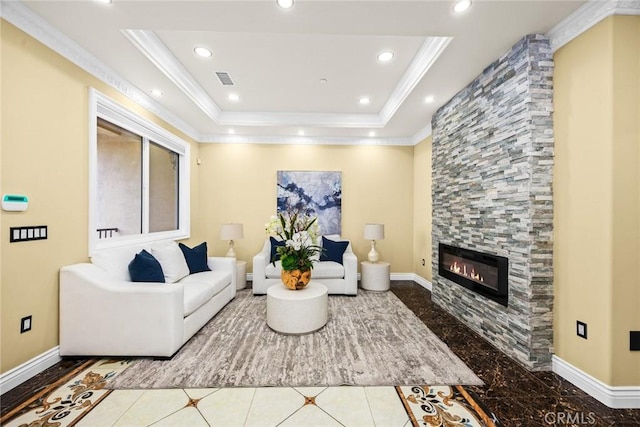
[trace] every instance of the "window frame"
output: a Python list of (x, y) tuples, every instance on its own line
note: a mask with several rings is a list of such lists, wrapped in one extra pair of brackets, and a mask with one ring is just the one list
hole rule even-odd
[[(89, 228), (89, 256), (102, 249), (148, 243), (165, 240), (177, 240), (190, 238), (190, 147), (189, 143), (156, 124), (132, 111), (92, 87), (89, 91)], [(97, 198), (98, 167), (97, 122), (98, 117), (137, 134), (142, 137), (143, 143), (142, 173), (143, 183), (142, 212), (143, 233), (135, 235), (116, 236), (108, 239), (99, 239), (96, 232), (98, 203)], [(149, 151), (148, 146), (151, 142), (178, 154), (178, 177), (179, 181), (178, 190), (178, 230), (155, 232), (148, 232), (149, 222), (149, 182), (148, 161)]]

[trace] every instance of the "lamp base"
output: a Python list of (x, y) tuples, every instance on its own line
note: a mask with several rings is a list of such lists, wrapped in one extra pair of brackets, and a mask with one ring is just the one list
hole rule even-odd
[(376, 250), (375, 244), (375, 240), (371, 240), (371, 249), (368, 254), (368, 261), (372, 263), (376, 263), (379, 259), (379, 255), (377, 251)]
[(234, 248), (234, 243), (232, 239), (230, 242), (229, 240), (229, 249), (225, 255), (227, 257), (236, 258), (236, 254)]

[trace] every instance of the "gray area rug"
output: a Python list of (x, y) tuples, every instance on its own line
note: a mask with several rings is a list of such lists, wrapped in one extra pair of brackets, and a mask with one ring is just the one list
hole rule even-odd
[(431, 331), (391, 292), (376, 293), (360, 290), (357, 297), (329, 296), (329, 320), (326, 326), (315, 333), (299, 336), (280, 335), (266, 326), (266, 296), (255, 296), (244, 289), (169, 360), (138, 359), (108, 383), (108, 389), (200, 388), (246, 386), (250, 387), (273, 386), (328, 386), (347, 385), (370, 386), (421, 385), (481, 385), (482, 381)]

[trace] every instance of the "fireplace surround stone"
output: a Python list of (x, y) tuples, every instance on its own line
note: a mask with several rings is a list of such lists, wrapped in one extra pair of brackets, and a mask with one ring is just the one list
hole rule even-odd
[[(523, 38), (504, 55), (484, 70), (482, 74), (437, 111), (432, 120), (433, 137), (432, 162), (432, 232), (433, 298), (436, 303), (459, 318), (493, 344), (531, 370), (550, 370), (553, 351), (552, 315), (553, 301), (552, 239), (553, 213), (552, 183), (553, 151), (552, 94), (553, 56), (548, 40), (543, 35), (530, 35)], [(508, 258), (508, 306), (501, 305), (452, 282), (438, 274), (438, 247), (439, 243), (490, 253)]]

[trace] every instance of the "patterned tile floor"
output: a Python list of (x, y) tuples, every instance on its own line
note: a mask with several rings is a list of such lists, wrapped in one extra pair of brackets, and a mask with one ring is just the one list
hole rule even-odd
[(6, 413), (0, 421), (5, 427), (36, 426), (66, 427), (71, 426), (247, 426), (408, 426), (413, 425), (438, 426), (453, 421), (457, 425), (474, 426), (495, 425), (462, 386), (364, 387), (296, 387), (177, 389), (131, 390), (104, 390), (105, 383), (128, 367), (129, 361), (104, 360), (88, 361), (23, 404)]
[[(608, 408), (553, 373), (530, 373), (493, 347), (432, 302), (430, 293), (413, 282), (392, 282), (392, 291), (469, 366), (486, 384), (480, 387), (351, 387), (124, 390), (110, 392), (101, 388), (101, 380), (124, 369), (127, 362), (111, 361), (65, 360), (0, 397), (2, 426), (148, 426), (266, 426), (270, 425), (313, 426), (388, 426), (491, 425), (489, 414), (494, 414), (504, 426), (588, 425), (609, 426), (640, 426), (640, 410), (615, 410)], [(464, 420), (454, 421), (456, 413)]]

